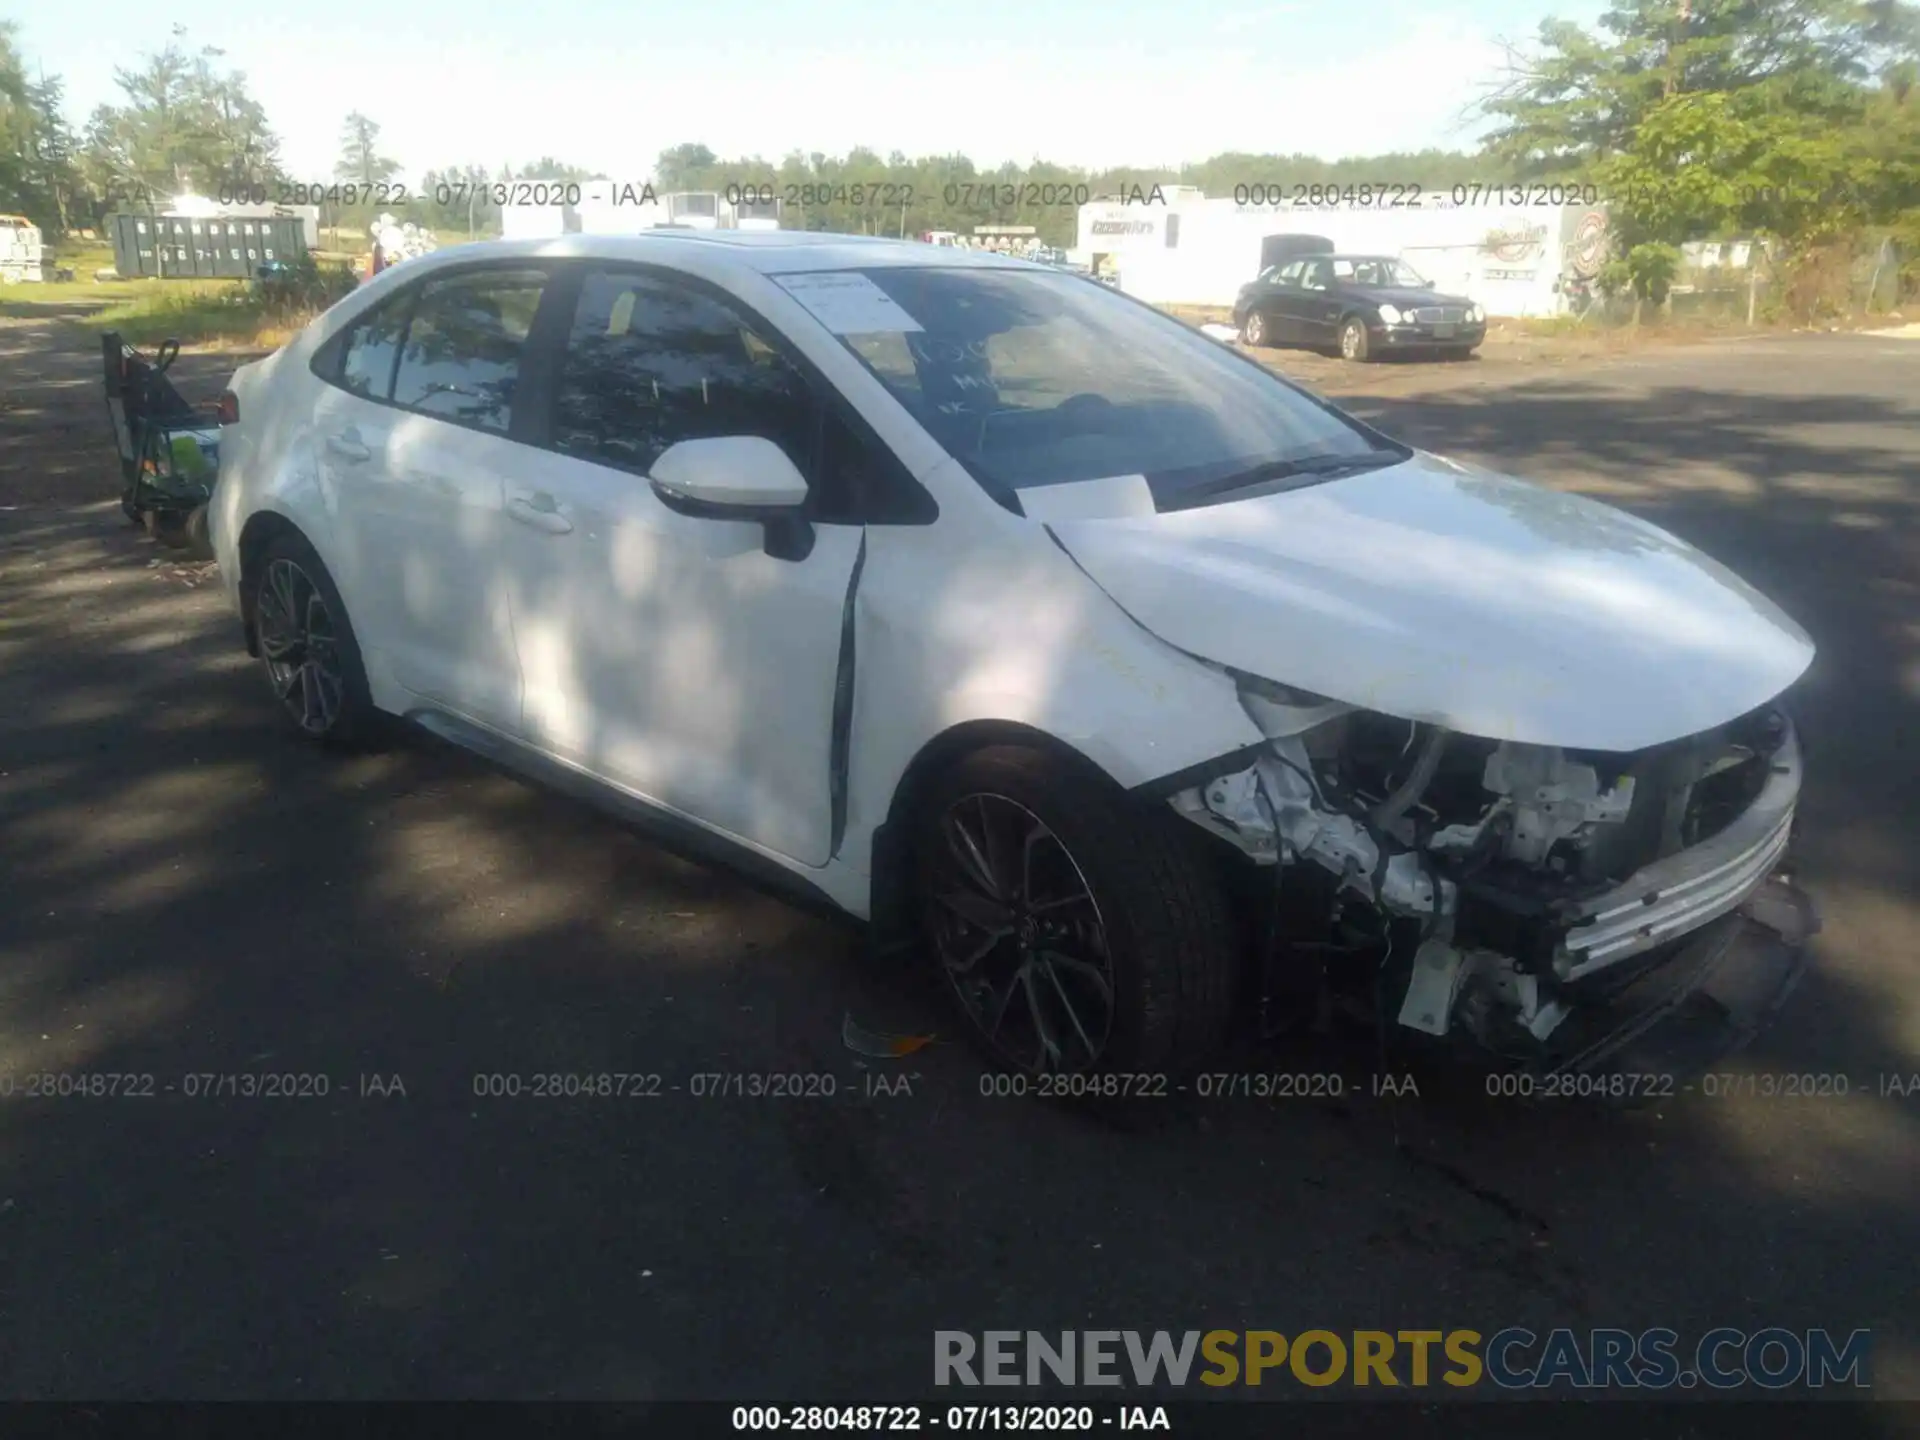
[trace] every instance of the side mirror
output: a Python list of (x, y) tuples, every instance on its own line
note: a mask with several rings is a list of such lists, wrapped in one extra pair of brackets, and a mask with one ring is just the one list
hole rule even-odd
[(651, 467), (650, 484), (657, 497), (672, 510), (694, 518), (758, 522), (764, 527), (766, 553), (776, 558), (801, 561), (811, 552), (815, 532), (802, 511), (810, 491), (807, 482), (778, 444), (758, 436), (733, 436), (682, 441), (668, 447)]

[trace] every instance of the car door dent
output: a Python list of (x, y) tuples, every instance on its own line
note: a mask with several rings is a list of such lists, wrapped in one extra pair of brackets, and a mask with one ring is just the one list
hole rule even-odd
[(936, 527), (873, 527), (854, 608), (859, 680), (854, 692), (846, 825), (840, 857), (865, 874), (871, 867), (874, 832), (886, 821), (899, 785), (916, 757), (941, 736), (973, 722), (1000, 722), (1041, 732), (1083, 756), (1127, 789), (1263, 742), (1225, 671), (1182, 652), (1136, 624), (1049, 539), (1043, 526), (984, 502), (979, 507), (953, 507)]
[(863, 530), (850, 575), (842, 611), (840, 645), (834, 696), (829, 763), (830, 831), (829, 852), (831, 857), (838, 857), (844, 840), (846, 825), (847, 793), (855, 688), (857, 677), (856, 601), (867, 553), (867, 536)]

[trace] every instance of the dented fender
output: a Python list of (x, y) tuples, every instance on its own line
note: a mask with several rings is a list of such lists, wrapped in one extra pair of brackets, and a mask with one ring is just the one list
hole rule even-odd
[[(947, 513), (939, 527), (873, 527), (852, 608), (854, 678), (845, 829), (838, 858), (863, 871), (869, 870), (874, 832), (886, 820), (909, 765), (929, 744), (960, 726), (987, 721), (1029, 728), (1075, 750), (1124, 788), (1135, 789), (1264, 743), (1226, 671), (1183, 652), (1138, 626), (1057, 547), (1026, 520), (995, 508), (984, 514)], [(954, 526), (980, 527), (986, 534), (956, 542)], [(970, 557), (962, 566), (950, 563), (957, 552)]]

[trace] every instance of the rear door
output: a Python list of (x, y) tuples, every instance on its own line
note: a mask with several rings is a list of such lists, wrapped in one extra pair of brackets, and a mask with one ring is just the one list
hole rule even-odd
[[(520, 363), (551, 270), (523, 264), (463, 268), (427, 277), (409, 290), (368, 341), (361, 396), (348, 393), (355, 382), (357, 349), (350, 343), (344, 358), (342, 393), (320, 425), (325, 462), (341, 483), (343, 526), (355, 555), (355, 626), (365, 618), (389, 675), (419, 700), (510, 735), (519, 732), (520, 676), (502, 557), (506, 481), (531, 452), (514, 437), (528, 422)], [(398, 333), (384, 378), (378, 372), (386, 344)]]
[(380, 528), (363, 518), (384, 503), (387, 487), (382, 472), (396, 414), (390, 406), (392, 379), (417, 291), (408, 289), (373, 308), (320, 350), (312, 369), (323, 382), (314, 407), (314, 455), (326, 506), (337, 518), (337, 553), (324, 557), (341, 587), (354, 631), (370, 666), (383, 666), (391, 673), (391, 658), (402, 641), (403, 617), (390, 605), (390, 586), (380, 572), (383, 556), (367, 542)]

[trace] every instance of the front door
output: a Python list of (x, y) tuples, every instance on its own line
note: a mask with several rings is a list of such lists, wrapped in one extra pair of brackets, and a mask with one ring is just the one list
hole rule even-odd
[(1304, 264), (1297, 304), (1299, 319), (1297, 338), (1301, 344), (1325, 348), (1336, 343), (1339, 305), (1332, 293), (1334, 282), (1334, 266), (1328, 259), (1314, 259)]
[(692, 518), (669, 510), (651, 490), (647, 471), (668, 445), (688, 439), (752, 434), (778, 442), (825, 501), (815, 462), (823, 410), (809, 382), (725, 295), (672, 273), (581, 264), (573, 317), (554, 381), (550, 443), (507, 489), (508, 548), (526, 733), (544, 749), (634, 793), (799, 863), (824, 865), (832, 847), (832, 734), (843, 617), (862, 538), (861, 527), (816, 506), (815, 544), (803, 560), (770, 557), (759, 523)]
[(1280, 266), (1273, 274), (1265, 300), (1265, 306), (1273, 339), (1283, 343), (1299, 343), (1301, 336), (1299, 308), (1301, 274), (1306, 262), (1295, 260)]

